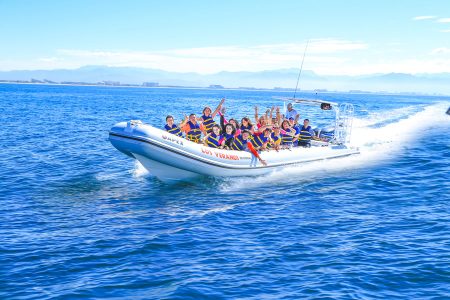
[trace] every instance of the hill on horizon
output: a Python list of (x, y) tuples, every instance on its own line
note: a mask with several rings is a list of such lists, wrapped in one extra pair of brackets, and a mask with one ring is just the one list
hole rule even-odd
[[(75, 69), (35, 70), (24, 70), (0, 71), (0, 80), (47, 80), (57, 82), (77, 82), (96, 83), (106, 81), (117, 81), (123, 84), (136, 84), (140, 85), (144, 82), (156, 82), (160, 85), (206, 87), (213, 85), (220, 85), (230, 88), (248, 87), (261, 88), (294, 88), (298, 77), (298, 69), (284, 69), (257, 71), (258, 72), (244, 71), (235, 72), (223, 71), (212, 74), (201, 74), (193, 72), (183, 73), (171, 72), (162, 70), (131, 67), (85, 66)], [(332, 75), (320, 75), (310, 70), (303, 70), (300, 81), (299, 88), (307, 90), (322, 89), (339, 91), (358, 90), (377, 92), (381, 91), (396, 92), (428, 93), (433, 94), (450, 94), (450, 73), (422, 74), (393, 73), (383, 74), (374, 74), (354, 76), (344, 75), (340, 76)]]

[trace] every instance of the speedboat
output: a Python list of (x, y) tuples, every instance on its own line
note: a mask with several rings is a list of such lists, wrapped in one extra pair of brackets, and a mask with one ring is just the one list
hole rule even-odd
[[(332, 137), (328, 139), (312, 140), (310, 148), (296, 147), (288, 149), (261, 151), (260, 156), (267, 164), (256, 163), (252, 153), (245, 151), (240, 151), (220, 149), (215, 149), (189, 141), (138, 120), (118, 123), (112, 127), (109, 133), (109, 139), (113, 146), (123, 153), (139, 161), (151, 174), (164, 181), (188, 181), (200, 176), (228, 177), (243, 176), (256, 176), (266, 174), (290, 166), (300, 165), (310, 162), (335, 158), (358, 154), (359, 150), (346, 145), (349, 140), (351, 125), (351, 116), (353, 112), (353, 106), (349, 104), (339, 106), (334, 103), (320, 100), (288, 99), (291, 103), (299, 104), (320, 105), (323, 110), (333, 110), (337, 112)], [(328, 138), (331, 131), (327, 128), (326, 133)]]

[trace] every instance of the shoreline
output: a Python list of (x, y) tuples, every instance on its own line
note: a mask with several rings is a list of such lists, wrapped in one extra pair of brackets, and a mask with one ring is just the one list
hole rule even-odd
[[(119, 88), (128, 88), (151, 89), (175, 89), (198, 90), (211, 90), (249, 91), (269, 92), (288, 93), (292, 93), (294, 90), (256, 88), (217, 88), (201, 87), (179, 86), (154, 86), (154, 87), (135, 85), (113, 85), (81, 83), (80, 84), (74, 83), (49, 83), (27, 82), (0, 81), (0, 84), (25, 85), (55, 86), (69, 86), (92, 87)], [(442, 94), (434, 94), (410, 92), (395, 92), (381, 91), (377, 92), (369, 91), (327, 91), (321, 90), (320, 92), (313, 90), (304, 90), (297, 92), (316, 94), (318, 95), (323, 94), (347, 94), (390, 95), (415, 96), (440, 97), (450, 97), (450, 95)]]

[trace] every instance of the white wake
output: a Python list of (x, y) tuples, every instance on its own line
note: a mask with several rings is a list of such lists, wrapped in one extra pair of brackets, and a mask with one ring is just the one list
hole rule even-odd
[(354, 118), (350, 146), (358, 147), (361, 153), (358, 155), (347, 157), (308, 163), (300, 166), (287, 167), (264, 176), (247, 178), (226, 179), (221, 187), (222, 191), (229, 191), (243, 190), (279, 181), (284, 182), (291, 180), (295, 182), (304, 178), (308, 180), (354, 169), (373, 166), (395, 158), (425, 135), (435, 138), (440, 134), (446, 136), (450, 126), (450, 117), (445, 113), (449, 106), (450, 102), (443, 102), (422, 107), (414, 106), (370, 114), (365, 118)]

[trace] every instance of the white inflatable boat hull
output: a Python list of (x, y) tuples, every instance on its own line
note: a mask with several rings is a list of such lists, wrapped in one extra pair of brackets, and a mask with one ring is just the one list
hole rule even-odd
[(239, 176), (255, 176), (265, 174), (284, 167), (314, 161), (347, 156), (359, 153), (358, 149), (350, 148), (343, 145), (330, 145), (318, 142), (313, 144), (312, 148), (295, 147), (289, 150), (271, 151), (264, 151), (259, 155), (267, 162), (267, 166), (263, 166), (259, 161), (254, 166), (254, 159), (252, 164), (252, 154), (245, 151), (239, 151), (215, 149), (191, 142), (162, 130), (139, 122), (122, 122), (115, 125), (109, 133), (109, 138), (113, 146), (122, 152), (136, 159), (153, 175), (162, 180), (188, 180), (201, 175), (218, 177)]

